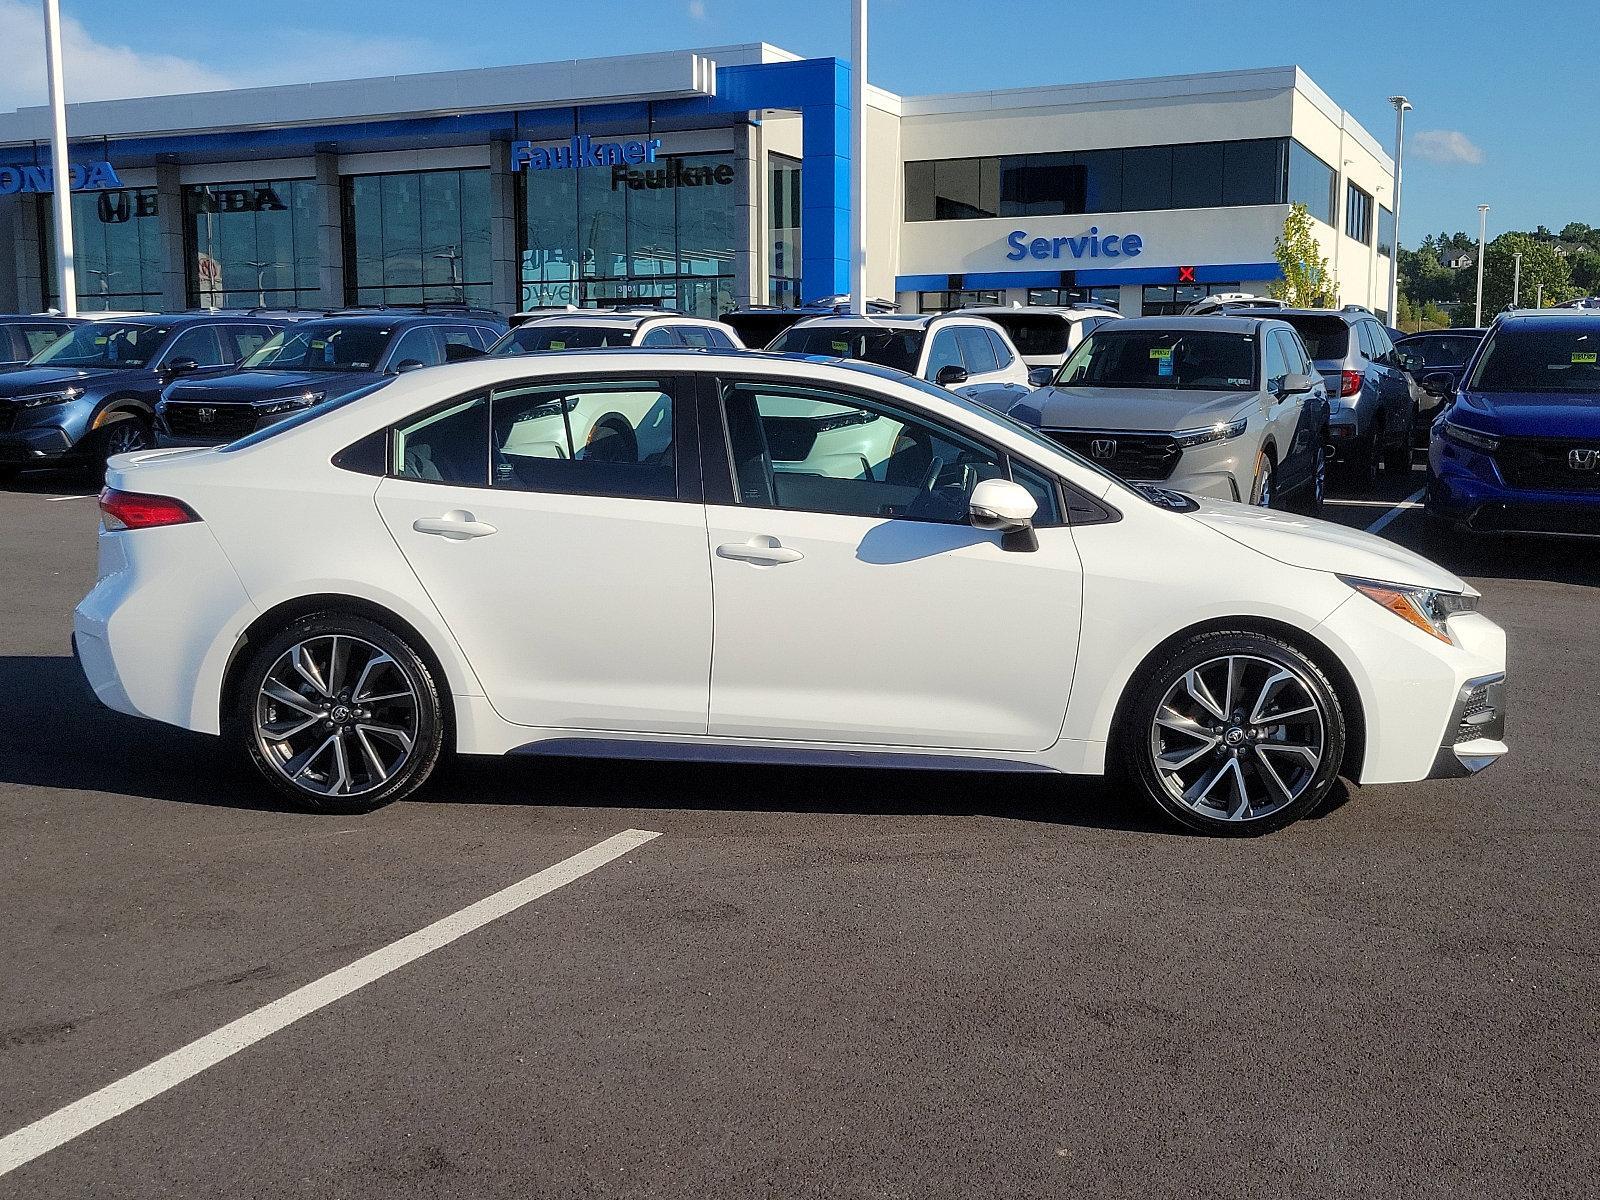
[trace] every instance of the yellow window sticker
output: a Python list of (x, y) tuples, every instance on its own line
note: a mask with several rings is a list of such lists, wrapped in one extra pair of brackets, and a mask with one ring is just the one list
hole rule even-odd
[(314, 340), (309, 344), (312, 350), (320, 351), (326, 349), (328, 344), (325, 340)]
[(1571, 355), (1571, 363), (1575, 365), (1596, 365), (1600, 360), (1600, 352), (1594, 351), (1573, 351)]
[(549, 349), (554, 350), (566, 349), (566, 342), (562, 340), (552, 340), (549, 344)]
[(1170, 359), (1172, 352), (1172, 347), (1152, 347), (1149, 351), (1149, 358), (1153, 360), (1165, 360)]
[(108, 340), (109, 340), (107, 335), (102, 335), (95, 337), (94, 344), (98, 346), (107, 344)]
[(846, 341), (835, 340), (831, 342), (831, 346), (834, 352), (843, 355), (848, 353), (849, 343)]

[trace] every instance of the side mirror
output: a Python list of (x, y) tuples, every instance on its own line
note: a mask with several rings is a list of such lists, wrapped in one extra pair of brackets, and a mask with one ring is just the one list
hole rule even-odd
[(176, 376), (191, 373), (199, 369), (198, 361), (191, 357), (178, 357), (169, 361), (166, 365), (167, 374)]
[(1422, 390), (1429, 395), (1443, 399), (1449, 398), (1454, 392), (1456, 381), (1451, 372), (1435, 371), (1424, 375), (1421, 381)]
[(1003, 532), (1002, 549), (1028, 552), (1037, 549), (1037, 541), (1032, 525), (1037, 509), (1037, 501), (1027, 489), (1010, 480), (991, 478), (976, 483), (969, 500), (969, 521), (974, 528)]
[(427, 364), (419, 360), (413, 359), (407, 359), (399, 362), (394, 369), (396, 373), (405, 373), (424, 368)]
[(1310, 393), (1321, 381), (1320, 377), (1315, 377), (1301, 373), (1289, 373), (1282, 377), (1280, 384), (1280, 394), (1286, 396)]
[(1040, 366), (1030, 369), (1028, 373), (1028, 381), (1031, 387), (1038, 388), (1048, 386), (1053, 379), (1054, 373), (1053, 368)]
[(969, 377), (968, 371), (962, 366), (955, 364), (946, 364), (937, 371), (934, 381), (938, 386), (949, 388), (966, 383)]

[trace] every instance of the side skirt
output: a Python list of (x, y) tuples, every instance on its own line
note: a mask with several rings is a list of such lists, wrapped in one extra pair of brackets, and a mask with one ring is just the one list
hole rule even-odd
[(537, 741), (513, 748), (508, 753), (521, 756), (598, 758), (640, 761), (672, 761), (864, 768), (1059, 774), (1056, 768), (1037, 762), (962, 754), (936, 754), (911, 751), (845, 750), (796, 746), (752, 745), (572, 737)]

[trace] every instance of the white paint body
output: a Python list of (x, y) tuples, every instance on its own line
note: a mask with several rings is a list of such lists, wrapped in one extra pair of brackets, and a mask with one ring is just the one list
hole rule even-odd
[[(192, 524), (100, 534), (100, 580), (75, 612), (75, 643), (96, 696), (113, 708), (206, 733), (219, 732), (225, 673), (250, 625), (276, 606), (308, 596), (357, 597), (411, 627), (439, 662), (461, 753), (495, 754), (572, 737), (642, 743), (667, 756), (695, 747), (843, 750), (957, 757), (1059, 772), (1101, 772), (1118, 704), (1138, 666), (1170, 635), (1208, 622), (1273, 622), (1321, 645), (1349, 677), (1366, 730), (1366, 758), (1347, 772), (1371, 784), (1428, 776), (1465, 682), (1505, 670), (1504, 633), (1476, 612), (1450, 618), (1453, 645), (1423, 633), (1352, 590), (1335, 572), (1460, 592), (1466, 585), (1442, 568), (1378, 537), (1309, 519), (1219, 502), (1188, 514), (1164, 508), (1025, 431), (955, 397), (847, 365), (750, 355), (597, 351), (476, 360), (403, 376), (382, 390), (241, 450), (149, 451), (112, 460), (109, 487), (180, 498), (202, 517)], [(980, 437), (1120, 514), (1113, 522), (1037, 529), (1036, 553), (1002, 550), (1000, 534), (965, 525), (685, 502), (523, 492), (378, 477), (337, 468), (329, 460), (359, 439), (448, 399), (489, 386), (577, 373), (739, 375), (864, 392)], [(412, 521), (455, 511), (495, 526), (498, 535), (455, 540), (415, 533)], [(720, 554), (747, 544), (792, 548), (799, 557), (773, 565)]]

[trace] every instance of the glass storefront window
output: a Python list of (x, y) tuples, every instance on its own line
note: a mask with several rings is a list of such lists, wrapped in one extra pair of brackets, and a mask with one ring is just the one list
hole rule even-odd
[(801, 259), (801, 163), (793, 158), (771, 153), (768, 159), (768, 271), (769, 303), (783, 307), (797, 307), (800, 303)]
[(349, 303), (402, 305), (429, 302), (450, 302), (487, 305), (490, 299), (489, 182), (487, 168), (350, 176), (343, 181), (346, 232), (346, 294)]
[(1027, 295), (1027, 304), (1031, 306), (1053, 306), (1060, 307), (1087, 302), (1106, 304), (1115, 308), (1120, 304), (1121, 285), (1115, 286), (1080, 288), (1051, 288), (1029, 289)]
[(984, 305), (1000, 305), (1003, 301), (1003, 293), (998, 290), (969, 290), (918, 292), (918, 312), (923, 313), (944, 312), (971, 306)]
[(1290, 139), (1288, 158), (1287, 202), (1304, 204), (1313, 217), (1331, 226), (1335, 224), (1336, 198), (1336, 178), (1334, 169), (1299, 143)]
[[(84, 311), (155, 310), (162, 309), (161, 262), (157, 194), (154, 188), (128, 188), (104, 191), (73, 193), (72, 206), (79, 309)], [(58, 307), (55, 235), (50, 195), (39, 196), (42, 262), (46, 307)]]
[(1379, 254), (1389, 257), (1393, 255), (1396, 229), (1393, 211), (1380, 204), (1378, 208), (1378, 233), (1377, 250)]
[(667, 156), (647, 166), (521, 172), (516, 176), (521, 214), (520, 309), (558, 305), (601, 306), (641, 301), (703, 316), (715, 316), (734, 307), (732, 274), (735, 239), (735, 164), (730, 152)]
[(184, 190), (188, 302), (196, 307), (310, 307), (319, 303), (317, 225), (313, 208), (314, 183), (308, 180), (248, 181), (187, 186)]
[(1241, 285), (1237, 282), (1228, 282), (1194, 285), (1151, 285), (1143, 287), (1141, 316), (1164, 316), (1181, 315), (1186, 307), (1208, 296), (1241, 291)]

